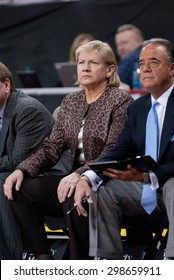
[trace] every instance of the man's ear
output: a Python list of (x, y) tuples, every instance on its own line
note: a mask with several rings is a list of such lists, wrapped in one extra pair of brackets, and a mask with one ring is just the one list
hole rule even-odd
[(6, 94), (9, 94), (10, 90), (10, 85), (11, 87), (10, 80), (7, 78), (4, 83), (6, 91)]
[(173, 76), (174, 78), (174, 61), (173, 63), (172, 61), (171, 66), (170, 76)]

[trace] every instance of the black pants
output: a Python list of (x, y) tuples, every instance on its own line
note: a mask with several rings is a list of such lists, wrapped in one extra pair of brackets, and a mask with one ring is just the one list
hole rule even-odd
[(28, 178), (23, 181), (20, 191), (14, 191), (14, 200), (10, 202), (10, 204), (16, 220), (19, 225), (23, 247), (23, 251), (38, 255), (41, 254), (50, 254), (50, 247), (47, 238), (44, 226), (45, 216), (64, 217), (69, 230), (70, 240), (70, 259), (88, 259), (89, 239), (88, 234), (88, 219), (77, 215), (77, 211), (75, 210), (67, 217), (67, 212), (74, 202), (73, 197), (69, 199), (63, 204), (59, 203), (57, 196), (57, 188), (62, 177), (56, 176), (40, 176), (33, 178)]
[[(66, 219), (69, 230), (70, 244), (70, 259), (90, 259), (89, 254), (89, 230), (88, 217), (79, 216), (75, 208), (69, 215), (66, 214), (69, 209), (73, 206), (74, 202), (74, 200), (72, 196), (71, 198), (67, 199), (63, 206)], [(87, 212), (88, 212), (88, 204), (87, 202), (84, 206)]]

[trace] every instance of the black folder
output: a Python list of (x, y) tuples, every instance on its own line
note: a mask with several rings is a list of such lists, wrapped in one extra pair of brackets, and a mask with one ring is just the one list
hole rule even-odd
[(101, 173), (102, 171), (108, 169), (106, 168), (111, 168), (121, 170), (126, 170), (128, 165), (131, 165), (135, 167), (139, 170), (142, 171), (155, 170), (159, 165), (152, 157), (147, 155), (148, 156), (138, 156), (133, 158), (129, 158), (125, 160), (119, 161), (113, 161), (99, 162), (91, 163), (90, 162), (89, 167), (97, 173)]

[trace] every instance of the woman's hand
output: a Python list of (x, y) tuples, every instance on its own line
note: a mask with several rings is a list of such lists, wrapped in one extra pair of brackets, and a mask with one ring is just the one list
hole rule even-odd
[(76, 205), (76, 209), (79, 215), (83, 215), (83, 216), (87, 217), (88, 214), (83, 206), (83, 201), (82, 203), (83, 198), (87, 197), (88, 198), (87, 201), (88, 203), (92, 203), (93, 202), (90, 195), (91, 195), (91, 189), (88, 182), (87, 183), (88, 179), (86, 176), (84, 176), (80, 178), (76, 186), (75, 192), (74, 199)]
[(103, 174), (113, 179), (115, 179), (125, 181), (136, 181), (143, 182), (143, 173), (139, 171), (139, 170), (134, 167), (130, 165), (128, 165), (127, 168), (127, 170), (118, 170), (110, 168), (106, 169), (108, 170), (103, 171)]
[(77, 183), (80, 177), (81, 176), (77, 173), (75, 172), (65, 177), (60, 181), (57, 192), (58, 198), (61, 204), (62, 203), (66, 200), (66, 197), (70, 198), (75, 189)]
[(23, 172), (20, 170), (18, 169), (16, 170), (7, 177), (3, 186), (4, 187), (4, 191), (5, 197), (6, 195), (9, 200), (13, 200), (12, 190), (13, 188), (14, 187), (16, 191), (19, 191), (21, 186), (21, 184), (24, 178)]

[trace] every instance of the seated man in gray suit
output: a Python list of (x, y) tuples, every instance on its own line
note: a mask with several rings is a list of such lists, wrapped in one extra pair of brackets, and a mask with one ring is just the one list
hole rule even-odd
[(42, 141), (50, 132), (54, 123), (54, 119), (49, 111), (37, 100), (25, 94), (20, 90), (16, 90), (13, 82), (12, 75), (9, 70), (4, 64), (0, 62), (0, 140), (0, 214), (0, 259), (19, 259), (18, 250), (20, 243), (11, 214), (8, 201), (3, 192), (3, 185), (6, 178), (15, 168), (16, 166), (38, 148)]

